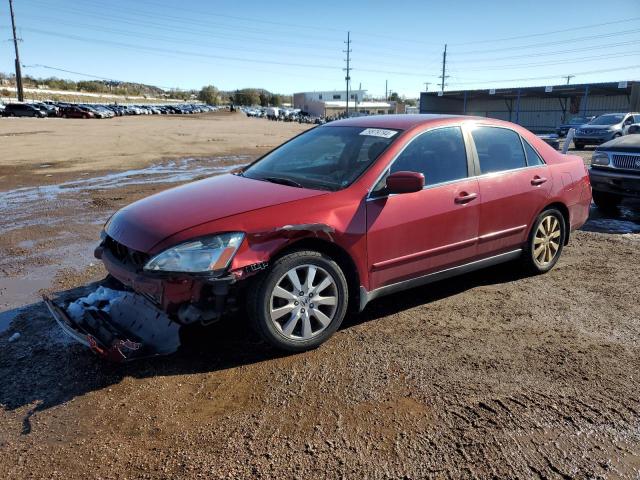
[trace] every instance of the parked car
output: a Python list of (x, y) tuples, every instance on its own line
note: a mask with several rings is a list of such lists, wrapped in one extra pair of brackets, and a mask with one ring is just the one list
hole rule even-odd
[(34, 106), (43, 112), (44, 112), (47, 117), (57, 117), (58, 115), (58, 108), (55, 106), (50, 104), (44, 103), (33, 103), (32, 105)]
[(85, 118), (83, 119), (95, 118), (95, 114), (92, 112), (77, 105), (66, 105), (61, 107), (58, 114), (64, 118)]
[(538, 134), (537, 136), (546, 143), (556, 150), (559, 150), (560, 145), (559, 136), (556, 134)]
[(640, 198), (640, 135), (627, 135), (623, 137), (617, 138), (597, 147), (593, 155), (589, 175), (593, 190), (593, 200), (598, 207), (604, 209), (612, 209), (618, 206), (624, 198), (632, 197)]
[(556, 127), (556, 134), (560, 137), (565, 137), (568, 133), (568, 131), (572, 128), (576, 129), (583, 125), (588, 123), (593, 120), (596, 116), (577, 116), (572, 118), (567, 122), (562, 124)]
[(611, 113), (602, 115), (577, 129), (574, 138), (574, 145), (576, 149), (582, 149), (587, 145), (598, 145), (626, 134), (629, 126), (640, 121), (640, 113)]
[[(106, 224), (96, 254), (119, 287), (141, 295), (180, 326), (217, 321), (234, 305), (246, 303), (251, 323), (268, 343), (291, 352), (318, 347), (338, 329), (350, 306), (359, 311), (377, 297), (510, 260), (518, 260), (528, 272), (543, 273), (553, 269), (573, 231), (586, 221), (592, 197), (587, 172), (581, 157), (559, 153), (519, 125), (488, 118), (432, 115), (386, 115), (346, 119), (308, 130), (241, 170), (174, 188), (136, 202), (115, 213)], [(100, 337), (101, 325), (80, 323), (52, 308), (64, 329), (97, 351), (129, 354), (118, 349), (125, 344)]]
[(30, 104), (20, 103), (10, 103), (5, 106), (5, 108), (2, 112), (2, 116), (9, 117), (34, 117), (43, 118), (47, 116), (45, 112), (35, 106)]

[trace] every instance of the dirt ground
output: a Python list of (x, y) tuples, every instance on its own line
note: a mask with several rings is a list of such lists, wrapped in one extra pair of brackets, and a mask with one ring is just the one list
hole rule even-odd
[(616, 216), (603, 215), (595, 209), (583, 230), (575, 233), (554, 271), (542, 276), (525, 277), (515, 265), (508, 264), (375, 301), (361, 314), (348, 317), (340, 331), (326, 344), (313, 352), (284, 356), (262, 344), (239, 317), (185, 335), (183, 348), (175, 355), (118, 366), (104, 363), (62, 335), (38, 298), (42, 290), (78, 295), (105, 273), (91, 255), (101, 227), (110, 213), (138, 198), (179, 183), (217, 173), (246, 162), (307, 127), (217, 113), (213, 116), (129, 117), (108, 120), (0, 119), (0, 478), (186, 478), (640, 478), (640, 470), (640, 242), (640, 204), (625, 205)]

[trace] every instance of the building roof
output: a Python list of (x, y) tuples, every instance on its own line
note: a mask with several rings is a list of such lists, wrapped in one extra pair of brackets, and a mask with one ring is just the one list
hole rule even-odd
[[(519, 91), (521, 97), (570, 97), (583, 95), (588, 87), (589, 95), (614, 95), (629, 94), (633, 84), (639, 82), (627, 81), (625, 88), (619, 88), (620, 82), (591, 83), (585, 84), (574, 84), (568, 85), (564, 84), (548, 86), (484, 89), (445, 91), (442, 96), (437, 92), (422, 92), (421, 95), (458, 99), (462, 99), (466, 96), (468, 100), (472, 99), (513, 98), (517, 97)], [(550, 86), (552, 91), (547, 91)]]
[[(389, 108), (393, 107), (393, 104), (386, 102), (364, 101), (355, 103), (355, 100), (349, 100), (349, 107), (368, 108)], [(325, 107), (336, 108), (346, 108), (346, 101), (330, 100), (324, 101)]]

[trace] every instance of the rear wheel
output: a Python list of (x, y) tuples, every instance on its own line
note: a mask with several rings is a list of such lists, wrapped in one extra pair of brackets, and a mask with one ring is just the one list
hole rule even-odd
[(328, 339), (340, 326), (347, 310), (348, 294), (347, 282), (344, 274), (336, 262), (323, 254), (313, 251), (296, 251), (282, 257), (259, 279), (249, 295), (249, 309), (250, 319), (256, 331), (269, 343), (277, 348), (290, 351), (302, 351), (315, 348)]
[(561, 254), (566, 238), (566, 226), (564, 217), (560, 211), (556, 209), (547, 209), (540, 214), (535, 221), (522, 257), (523, 263), (526, 269), (533, 273), (544, 273), (552, 269), (557, 262)]
[(612, 210), (616, 208), (622, 201), (622, 197), (618, 195), (607, 192), (592, 191), (593, 200), (597, 207), (603, 210)]

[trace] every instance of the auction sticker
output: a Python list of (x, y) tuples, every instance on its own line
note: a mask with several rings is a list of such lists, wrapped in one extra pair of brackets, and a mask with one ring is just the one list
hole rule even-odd
[(385, 138), (390, 138), (397, 134), (397, 131), (393, 130), (383, 129), (372, 128), (368, 128), (359, 133), (359, 135), (371, 136)]

